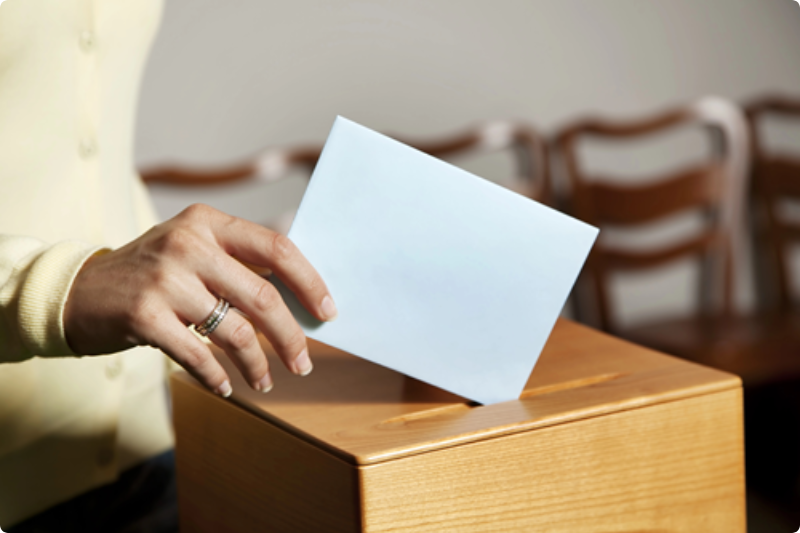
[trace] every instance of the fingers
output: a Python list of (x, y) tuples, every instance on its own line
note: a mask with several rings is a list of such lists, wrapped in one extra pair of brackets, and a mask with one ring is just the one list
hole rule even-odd
[[(259, 342), (254, 328), (251, 323), (234, 310), (229, 310), (224, 316), (218, 326), (209, 336), (213, 343), (222, 348), (252, 388), (265, 393), (272, 389), (273, 384), (269, 369), (268, 362)], [(191, 301), (184, 302), (180, 307), (189, 310), (184, 320), (197, 324), (203, 323), (217, 304), (215, 297), (208, 293), (203, 285), (198, 283), (199, 287), (192, 292)], [(199, 299), (196, 295), (204, 293), (205, 297)]]
[[(287, 367), (296, 374), (304, 376), (311, 372), (312, 366), (308, 353), (305, 335), (285, 304), (280, 294), (273, 285), (261, 278), (233, 259), (228, 258), (215, 266), (213, 262), (208, 263), (210, 271), (205, 281), (209, 289), (216, 294), (221, 294), (239, 309), (245, 312), (254, 322), (257, 328), (263, 332)], [(221, 323), (220, 328), (231, 329), (230, 338), (225, 342), (243, 346), (251, 342), (260, 349), (251, 325), (238, 314), (232, 324)]]
[(127, 245), (87, 262), (73, 284), (65, 311), (65, 327), (72, 343), (78, 331), (80, 350), (89, 353), (106, 353), (123, 349), (136, 344), (147, 344), (159, 347), (208, 388), (223, 396), (231, 394), (230, 378), (206, 345), (185, 327), (188, 323), (201, 324), (215, 307), (219, 295), (252, 317), (253, 324), (232, 309), (211, 335), (211, 340), (225, 351), (251, 386), (256, 390), (267, 391), (272, 385), (268, 362), (256, 337), (255, 327), (265, 334), (289, 368), (302, 376), (312, 371), (305, 336), (276, 289), (240, 261), (245, 261), (259, 273), (270, 269), (289, 287), (312, 314), (323, 321), (336, 317), (336, 307), (322, 278), (289, 239), (255, 224), (226, 215), (209, 207), (197, 205), (189, 208), (176, 217), (153, 228)]
[(253, 389), (263, 393), (269, 392), (273, 387), (273, 383), (267, 359), (260, 345), (253, 325), (238, 313), (231, 309), (227, 314), (220, 325), (210, 336), (213, 342), (224, 350)]
[(174, 315), (166, 313), (153, 326), (153, 338), (151, 343), (157, 346), (185, 369), (202, 384), (220, 396), (227, 397), (232, 393), (229, 377), (218, 361), (214, 358), (209, 348), (205, 345)]
[(321, 277), (290, 239), (280, 234), (253, 223), (232, 216), (225, 220), (221, 220), (214, 225), (213, 230), (219, 244), (227, 253), (240, 260), (271, 269), (279, 277), (309, 311), (320, 320), (327, 321), (335, 319), (338, 313), (334, 301)]
[[(312, 369), (304, 334), (274, 286), (255, 273), (267, 270), (274, 272), (314, 316), (321, 320), (333, 320), (337, 314), (336, 306), (321, 276), (288, 238), (256, 224), (224, 214), (206, 206), (194, 205), (167, 224), (175, 226), (171, 231), (178, 230), (179, 238), (167, 239), (179, 263), (196, 273), (204, 287), (187, 295), (195, 300), (195, 304), (173, 306), (173, 309), (185, 309), (188, 316), (179, 316), (186, 322), (201, 323), (217, 302), (197, 297), (198, 292), (214, 298), (211, 294), (223, 297), (251, 318), (256, 328), (264, 333), (288, 368), (298, 375), (307, 375)], [(230, 312), (211, 336), (211, 340), (225, 350), (253, 388), (266, 392), (272, 385), (266, 358), (257, 340), (253, 325), (236, 313)]]

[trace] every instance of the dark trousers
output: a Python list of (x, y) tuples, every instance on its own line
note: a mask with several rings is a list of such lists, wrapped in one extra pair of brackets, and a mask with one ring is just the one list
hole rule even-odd
[(177, 505), (174, 462), (174, 455), (171, 451), (155, 457), (123, 473), (115, 483), (98, 488), (47, 510), (9, 529), (9, 533), (176, 533), (178, 529)]

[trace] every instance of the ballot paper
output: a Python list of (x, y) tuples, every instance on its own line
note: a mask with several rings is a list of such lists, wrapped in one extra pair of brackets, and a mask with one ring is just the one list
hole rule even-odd
[(334, 124), (288, 235), (323, 277), (340, 312), (336, 321), (323, 323), (312, 317), (280, 282), (275, 282), (288, 305), (309, 337), (482, 404), (518, 399), (599, 231), (593, 227), (339, 116)]

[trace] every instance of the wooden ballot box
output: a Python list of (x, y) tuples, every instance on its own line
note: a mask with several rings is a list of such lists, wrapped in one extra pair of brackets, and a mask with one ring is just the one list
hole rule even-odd
[[(739, 378), (651, 351), (560, 319), (520, 399), (483, 407), (356, 357), (312, 343), (315, 371), (305, 379), (290, 375), (275, 358), (271, 360), (276, 386), (266, 396), (249, 389), (229, 363), (234, 395), (226, 400), (207, 392), (183, 372), (172, 378), (181, 532), (499, 532), (745, 532), (742, 396)], [(497, 354), (491, 364), (503, 364), (503, 354)]]

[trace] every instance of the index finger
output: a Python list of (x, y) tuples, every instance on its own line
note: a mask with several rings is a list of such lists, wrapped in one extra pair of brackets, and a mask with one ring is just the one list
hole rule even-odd
[(324, 281), (317, 271), (288, 237), (251, 222), (231, 216), (231, 219), (212, 228), (219, 245), (231, 256), (257, 266), (269, 268), (298, 298), (305, 307), (320, 320), (327, 321), (335, 319), (338, 313), (332, 297)]

